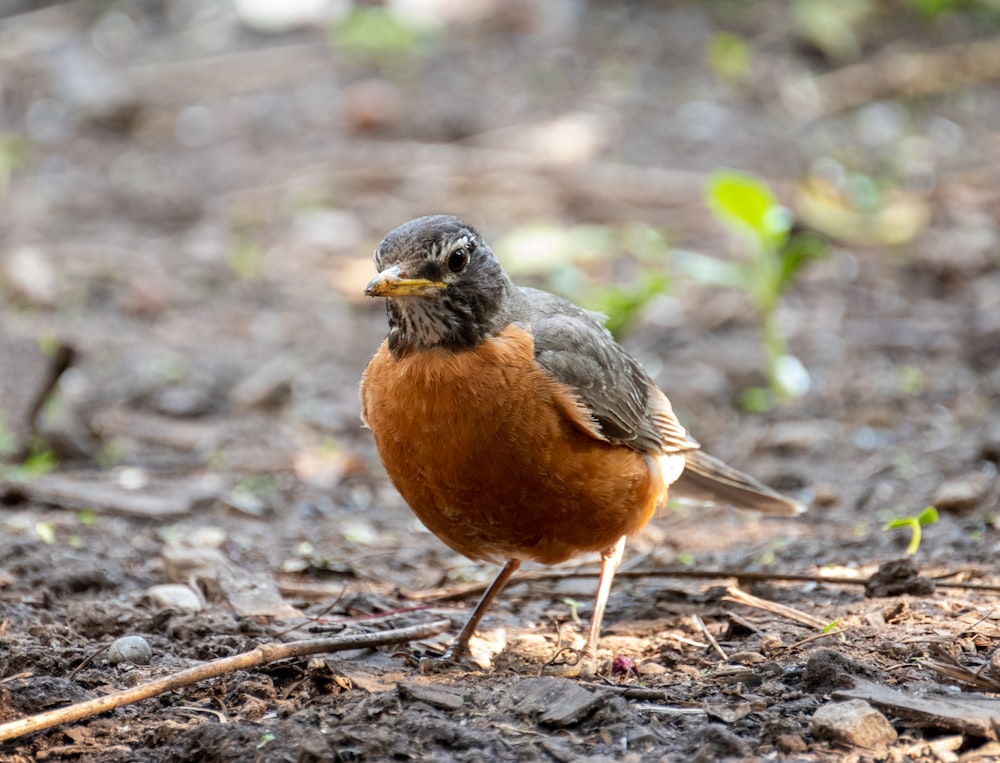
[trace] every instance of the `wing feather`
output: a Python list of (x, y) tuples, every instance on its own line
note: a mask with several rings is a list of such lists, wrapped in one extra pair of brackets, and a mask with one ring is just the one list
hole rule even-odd
[(699, 447), (675, 417), (669, 401), (635, 359), (620, 347), (597, 317), (556, 296), (537, 290), (522, 288), (513, 320), (529, 325), (534, 340), (536, 361), (543, 370), (572, 390), (600, 428), (600, 435), (610, 442), (627, 446), (644, 453), (666, 453), (692, 450)]

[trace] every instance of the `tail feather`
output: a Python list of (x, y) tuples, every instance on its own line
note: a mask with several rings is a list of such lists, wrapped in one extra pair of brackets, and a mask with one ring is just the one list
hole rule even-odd
[(671, 495), (694, 500), (728, 504), (769, 514), (784, 516), (793, 516), (806, 511), (806, 504), (782, 495), (750, 476), (741, 472), (700, 450), (686, 451), (686, 465), (681, 475), (671, 488)]

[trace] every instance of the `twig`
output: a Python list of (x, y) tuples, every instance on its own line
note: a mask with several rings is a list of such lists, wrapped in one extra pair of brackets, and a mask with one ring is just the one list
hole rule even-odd
[[(615, 578), (672, 577), (682, 579), (735, 579), (745, 582), (804, 582), (821, 584), (865, 587), (869, 577), (843, 577), (801, 573), (755, 572), (736, 570), (664, 569), (640, 569), (618, 570)], [(457, 600), (481, 594), (487, 586), (488, 582), (427, 591), (404, 591), (406, 598), (419, 601), (442, 601)], [(598, 568), (575, 568), (577, 569), (535, 570), (516, 574), (511, 582), (524, 582), (598, 576)], [(960, 573), (955, 572), (933, 577), (937, 588), (946, 588), (1000, 592), (1000, 584), (961, 582), (947, 582), (940, 580)]]
[(230, 657), (222, 658), (134, 687), (107, 695), (0, 725), (0, 742), (16, 738), (29, 733), (80, 720), (194, 684), (204, 680), (240, 670), (257, 667), (280, 660), (320, 653), (364, 648), (422, 639), (446, 630), (452, 624), (447, 620), (438, 620), (430, 623), (391, 630), (358, 635), (296, 641), (285, 644), (264, 644), (253, 650)]
[(831, 72), (817, 78), (816, 85), (824, 99), (823, 116), (874, 101), (893, 98), (927, 96), (947, 91), (959, 86), (1000, 80), (1000, 41), (996, 37), (979, 41), (956, 43), (937, 50), (901, 53), (893, 52)]
[(985, 676), (971, 670), (960, 663), (938, 644), (930, 644), (930, 650), (940, 659), (919, 659), (920, 664), (940, 674), (965, 684), (981, 691), (996, 692), (1000, 691), (1000, 682), (990, 677)]
[(309, 623), (318, 623), (321, 619), (338, 605), (343, 595), (347, 588), (347, 583), (345, 582), (334, 600), (316, 614), (310, 616), (305, 623), (297, 623), (273, 635), (274, 638), (279, 638)]
[(718, 643), (707, 627), (703, 620), (699, 615), (695, 614), (694, 617), (695, 621), (713, 649), (721, 658), (724, 662), (728, 662), (729, 659), (727, 654)]
[(826, 628), (827, 622), (796, 609), (760, 598), (747, 593), (735, 587), (727, 587), (727, 596), (723, 599), (733, 602), (738, 603), (775, 614), (797, 623), (820, 630)]
[(832, 637), (846, 632), (851, 629), (849, 626), (835, 630), (813, 634), (789, 645), (785, 648), (789, 650), (798, 648), (806, 644), (828, 637)]

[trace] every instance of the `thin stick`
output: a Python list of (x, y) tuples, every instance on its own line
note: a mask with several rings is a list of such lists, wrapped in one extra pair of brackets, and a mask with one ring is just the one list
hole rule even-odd
[[(747, 582), (803, 582), (832, 585), (865, 586), (869, 577), (826, 576), (814, 574), (769, 572), (754, 572), (739, 570), (704, 570), (686, 568), (682, 569), (640, 569), (618, 570), (616, 578), (671, 577), (682, 579), (735, 579)], [(486, 582), (426, 591), (403, 592), (407, 598), (419, 601), (443, 601), (454, 600), (480, 594), (486, 587)], [(597, 576), (599, 572), (595, 567), (558, 570), (534, 570), (517, 574), (511, 581), (522, 582)], [(932, 577), (937, 588), (974, 590), (1000, 592), (1000, 583), (949, 582), (941, 579), (960, 573), (955, 572)]]
[(296, 641), (285, 644), (264, 644), (248, 652), (211, 661), (147, 683), (101, 697), (20, 719), (0, 725), (0, 742), (16, 738), (29, 733), (80, 720), (194, 684), (204, 680), (240, 670), (257, 667), (280, 660), (320, 653), (366, 648), (426, 638), (444, 631), (452, 625), (449, 620), (438, 620), (430, 623), (384, 631), (358, 635)]
[(707, 627), (703, 620), (699, 615), (695, 614), (694, 618), (699, 627), (711, 646), (724, 662), (728, 662), (729, 659), (727, 654), (718, 643)]
[(723, 599), (748, 606), (775, 614), (808, 627), (822, 630), (828, 625), (825, 621), (791, 607), (757, 597), (747, 593), (735, 587), (726, 588), (728, 596)]
[(851, 628), (850, 626), (827, 632), (822, 632), (817, 634), (813, 634), (789, 645), (785, 648), (789, 650), (799, 648), (804, 645), (828, 637), (833, 637), (849, 631)]
[[(618, 570), (617, 578), (672, 577), (686, 579), (720, 579), (731, 578), (749, 582), (767, 582), (771, 581), (802, 582), (835, 585), (866, 586), (868, 577), (845, 577), (798, 573), (754, 572), (739, 570), (697, 570), (686, 569), (642, 569)], [(480, 594), (486, 587), (486, 583), (480, 583), (426, 591), (405, 592), (407, 598), (425, 601), (430, 600), (445, 601)], [(598, 569), (579, 568), (566, 570), (537, 570), (520, 573), (512, 579), (519, 582), (598, 576)], [(963, 582), (948, 582), (942, 579), (958, 573), (952, 573), (933, 577), (936, 587), (1000, 592), (1000, 584)]]

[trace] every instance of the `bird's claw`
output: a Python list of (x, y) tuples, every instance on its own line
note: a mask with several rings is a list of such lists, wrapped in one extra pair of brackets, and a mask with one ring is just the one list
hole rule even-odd
[(480, 667), (471, 661), (467, 650), (450, 648), (440, 657), (424, 657), (419, 660), (419, 673), (428, 674), (450, 672), (462, 670), (472, 670)]
[(589, 679), (594, 678), (597, 674), (597, 664), (596, 655), (593, 650), (585, 648), (581, 650), (563, 646), (543, 667), (542, 672), (547, 675), (554, 675), (563, 677)]

